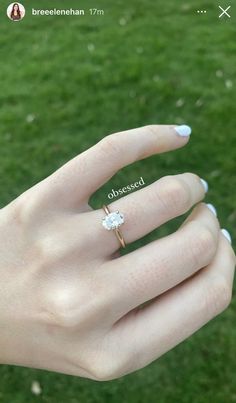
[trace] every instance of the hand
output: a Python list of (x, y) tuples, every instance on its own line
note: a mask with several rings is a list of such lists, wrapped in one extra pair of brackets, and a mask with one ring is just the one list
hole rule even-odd
[[(70, 161), (52, 175), (24, 193), (0, 211), (0, 270), (1, 280), (0, 303), (0, 362), (50, 370), (101, 380), (112, 379), (141, 368), (157, 358), (190, 335), (227, 307), (230, 303), (235, 261), (235, 256), (229, 243), (220, 230), (218, 220), (206, 204), (198, 204), (178, 231), (123, 256), (116, 254), (120, 246), (114, 231), (106, 231), (101, 222), (105, 214), (102, 209), (94, 211), (88, 204), (90, 196), (122, 167), (151, 155), (184, 146), (189, 138), (178, 135), (175, 126), (158, 126), (152, 125), (108, 136), (93, 147)], [(189, 173), (161, 178), (155, 183), (110, 204), (110, 211), (118, 210), (125, 215), (125, 222), (121, 229), (126, 243), (133, 242), (169, 220), (184, 213), (204, 198), (205, 190), (199, 176)]]

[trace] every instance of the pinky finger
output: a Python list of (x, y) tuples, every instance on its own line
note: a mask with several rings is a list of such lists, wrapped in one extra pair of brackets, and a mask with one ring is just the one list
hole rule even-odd
[(230, 244), (229, 239), (222, 232), (217, 253), (212, 263), (192, 277), (156, 299), (144, 308), (132, 311), (115, 325), (114, 329), (120, 342), (129, 356), (127, 362), (127, 373), (143, 367), (159, 357), (181, 342), (192, 334), (214, 317), (226, 309), (231, 300), (235, 263), (235, 256)]

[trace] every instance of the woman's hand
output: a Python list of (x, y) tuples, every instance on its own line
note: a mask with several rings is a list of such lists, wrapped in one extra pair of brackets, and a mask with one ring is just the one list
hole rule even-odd
[[(153, 125), (107, 136), (96, 145), (69, 162), (49, 177), (30, 189), (0, 211), (0, 362), (39, 368), (101, 380), (112, 379), (141, 368), (157, 358), (190, 335), (227, 307), (230, 303), (235, 261), (235, 256), (229, 242), (221, 232), (217, 218), (206, 204), (198, 204), (178, 231), (123, 256), (116, 254), (120, 246), (114, 231), (107, 231), (102, 225), (104, 210), (92, 210), (88, 203), (90, 196), (122, 167), (151, 155), (184, 146), (188, 140), (187, 133), (173, 126), (157, 126)], [(164, 177), (151, 185), (110, 204), (110, 211), (118, 210), (125, 215), (125, 222), (121, 229), (126, 243), (133, 242), (171, 219), (184, 213), (204, 198), (205, 192), (202, 181), (195, 174), (185, 173), (180, 175)]]

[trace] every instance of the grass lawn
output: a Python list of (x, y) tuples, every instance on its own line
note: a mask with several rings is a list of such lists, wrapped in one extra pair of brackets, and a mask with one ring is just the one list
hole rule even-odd
[[(236, 238), (236, 176), (235, 172), (236, 150), (235, 130), (236, 78), (235, 6), (230, 19), (218, 19), (218, 4), (214, 0), (194, 2), (170, 0), (165, 2), (158, 0), (115, 1), (39, 0), (22, 0), (27, 12), (25, 19), (17, 24), (12, 22), (4, 15), (8, 2), (3, 0), (0, 6), (0, 184), (1, 193), (0, 208), (5, 205), (25, 190), (47, 176), (69, 159), (89, 147), (109, 133), (152, 123), (189, 123), (194, 130), (189, 145), (184, 149), (136, 163), (120, 172), (92, 198), (91, 203), (95, 209), (108, 200), (107, 193), (113, 188), (119, 188), (136, 181), (142, 175), (147, 185), (164, 175), (193, 171), (209, 182), (208, 201), (216, 206), (221, 223)], [(183, 403), (236, 402), (236, 302), (234, 298), (228, 310), (186, 341), (160, 359), (144, 369), (118, 380), (102, 383), (44, 371), (6, 366), (0, 367), (0, 402), (9, 403), (41, 402), (56, 403)], [(31, 17), (31, 8), (54, 8), (86, 8), (95, 7), (105, 10), (105, 16), (65, 17)], [(176, 229), (183, 217), (161, 228), (128, 248), (127, 251)], [(43, 393), (37, 397), (30, 390), (32, 380), (39, 380)], [(196, 8), (209, 10), (205, 15), (197, 15)]]

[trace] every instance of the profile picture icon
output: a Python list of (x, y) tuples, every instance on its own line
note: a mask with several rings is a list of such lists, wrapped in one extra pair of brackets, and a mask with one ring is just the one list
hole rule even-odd
[(7, 9), (7, 16), (13, 21), (20, 21), (24, 18), (25, 14), (25, 7), (20, 3), (16, 2), (10, 4)]

